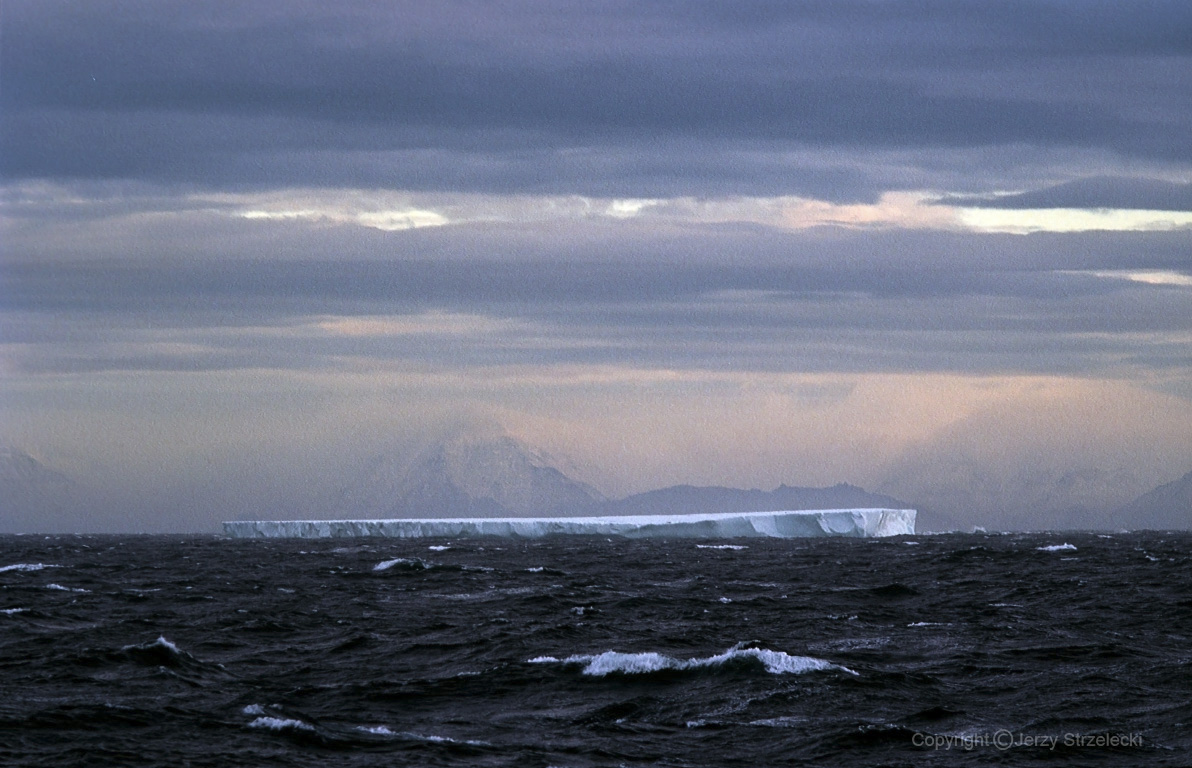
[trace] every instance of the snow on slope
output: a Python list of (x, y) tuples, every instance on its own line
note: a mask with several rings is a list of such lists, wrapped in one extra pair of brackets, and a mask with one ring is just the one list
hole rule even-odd
[(586, 507), (604, 499), (599, 492), (587, 485), (569, 478), (552, 465), (548, 457), (507, 435), (489, 436), (464, 435), (436, 446), (408, 464), (385, 457), (380, 457), (374, 467), (342, 496), (335, 514), (350, 517), (373, 517), (458, 515), (511, 516), (541, 515)]

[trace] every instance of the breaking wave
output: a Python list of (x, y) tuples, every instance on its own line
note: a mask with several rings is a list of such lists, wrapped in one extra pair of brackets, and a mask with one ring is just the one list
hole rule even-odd
[(791, 655), (781, 651), (737, 645), (723, 653), (704, 658), (680, 659), (656, 652), (629, 653), (609, 651), (594, 655), (578, 654), (563, 659), (547, 656), (532, 658), (527, 663), (558, 663), (568, 666), (581, 666), (583, 675), (602, 677), (613, 675), (637, 675), (671, 671), (705, 670), (737, 667), (743, 669), (760, 667), (769, 674), (801, 674), (814, 671), (837, 670), (856, 675), (853, 670), (819, 658)]

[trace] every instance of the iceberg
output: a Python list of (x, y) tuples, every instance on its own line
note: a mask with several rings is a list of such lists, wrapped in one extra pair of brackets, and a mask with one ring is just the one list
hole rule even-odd
[(461, 538), (484, 536), (519, 538), (538, 538), (561, 535), (592, 535), (634, 538), (684, 538), (707, 539), (753, 537), (793, 538), (830, 537), (881, 537), (914, 534), (916, 511), (909, 509), (838, 509), (674, 515), (572, 517), (482, 518), (335, 520), (228, 521), (223, 523), (224, 534), (232, 538), (324, 538), (369, 537), (413, 538), (432, 537)]

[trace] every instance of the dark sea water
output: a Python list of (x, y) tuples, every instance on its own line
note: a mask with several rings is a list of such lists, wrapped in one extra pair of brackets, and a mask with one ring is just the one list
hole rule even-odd
[(543, 540), (228, 540), (215, 537), (0, 537), (0, 766), (643, 766), (1192, 765), (1192, 534), (940, 535), (874, 540), (610, 540), (584, 537)]

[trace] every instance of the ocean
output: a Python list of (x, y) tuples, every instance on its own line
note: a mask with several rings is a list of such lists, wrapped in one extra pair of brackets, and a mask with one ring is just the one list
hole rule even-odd
[(0, 536), (0, 766), (512, 766), (525, 767), (651, 766), (1192, 765), (1192, 533), (1065, 533), (908, 535), (886, 539), (625, 540), (600, 538), (231, 540), (215, 536)]

